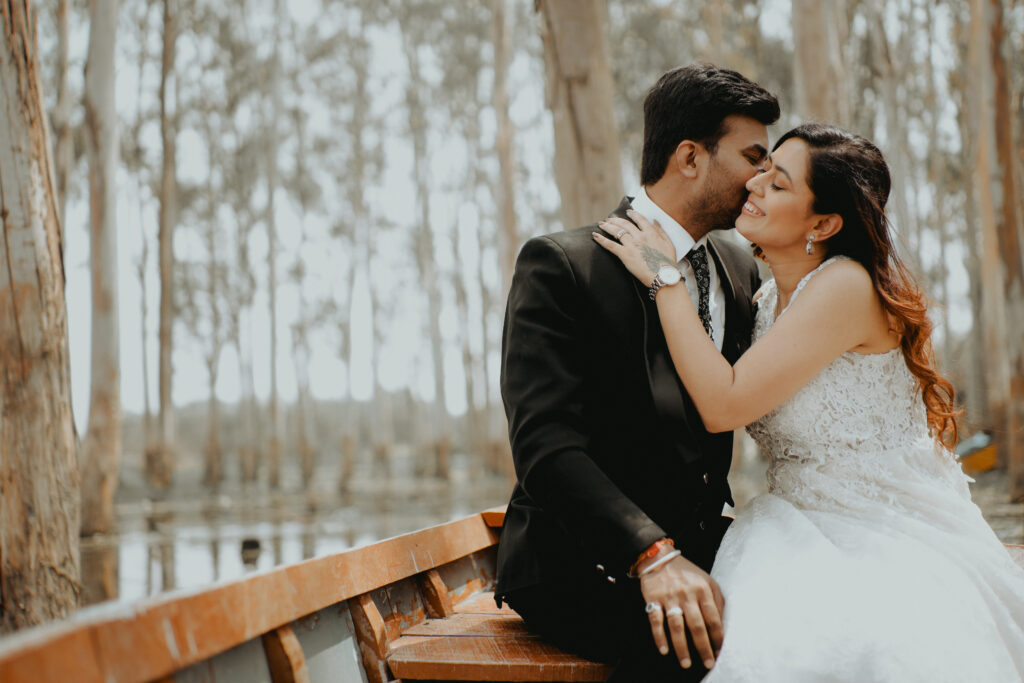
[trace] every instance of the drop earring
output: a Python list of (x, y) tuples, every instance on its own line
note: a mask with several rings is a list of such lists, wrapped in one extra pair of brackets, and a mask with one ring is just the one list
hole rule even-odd
[(806, 253), (809, 255), (813, 255), (813, 249), (812, 244), (814, 240), (814, 235), (812, 234), (808, 236), (807, 241), (805, 248)]

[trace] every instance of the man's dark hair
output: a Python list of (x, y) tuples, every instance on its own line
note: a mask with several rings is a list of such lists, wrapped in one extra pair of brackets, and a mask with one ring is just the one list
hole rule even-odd
[(730, 115), (748, 116), (768, 126), (781, 116), (778, 99), (762, 87), (735, 71), (708, 64), (695, 64), (674, 69), (663, 74), (647, 94), (644, 104), (644, 141), (642, 155), (641, 183), (646, 186), (654, 183), (662, 177), (669, 160), (681, 141), (689, 139), (700, 143), (713, 155), (718, 143), (727, 131), (723, 120)]

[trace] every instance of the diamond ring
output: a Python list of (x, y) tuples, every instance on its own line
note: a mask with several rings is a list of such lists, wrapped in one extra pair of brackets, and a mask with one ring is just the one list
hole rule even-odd
[(656, 602), (648, 602), (645, 607), (645, 612), (649, 614), (656, 611), (660, 611), (662, 608), (661, 604)]
[(683, 613), (683, 609), (678, 605), (670, 608), (665, 612), (666, 616), (681, 616)]

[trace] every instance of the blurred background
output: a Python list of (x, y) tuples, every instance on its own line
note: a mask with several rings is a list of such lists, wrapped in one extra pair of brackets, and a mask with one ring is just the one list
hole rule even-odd
[[(778, 95), (784, 112), (771, 137), (808, 118), (835, 122), (879, 143), (896, 180), (888, 208), (905, 258), (930, 294), (939, 366), (953, 379), (966, 414), (962, 432), (982, 454), (974, 495), (1004, 542), (1024, 542), (1024, 438), (1024, 4), (1016, 0), (493, 0), (461, 3), (430, 0), (42, 0), (35, 5), (39, 66), (62, 222), (73, 408), (83, 472), (82, 564), (86, 603), (233, 578), (248, 570), (340, 550), (504, 503), (511, 488), (511, 465), (498, 386), (502, 314), (517, 249), (527, 237), (597, 221), (638, 188), (643, 96), (661, 72), (696, 60), (737, 69)], [(738, 440), (733, 482), (740, 505), (763, 488), (765, 463), (745, 436)]]

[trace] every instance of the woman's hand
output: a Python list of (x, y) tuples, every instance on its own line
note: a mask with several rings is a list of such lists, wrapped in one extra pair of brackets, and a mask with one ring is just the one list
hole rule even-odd
[(673, 267), (677, 265), (674, 245), (655, 220), (653, 224), (634, 211), (628, 209), (627, 213), (637, 224), (614, 216), (598, 224), (606, 233), (616, 236), (617, 241), (595, 232), (594, 239), (603, 247), (618, 257), (630, 272), (644, 284), (650, 286), (659, 268), (665, 265)]

